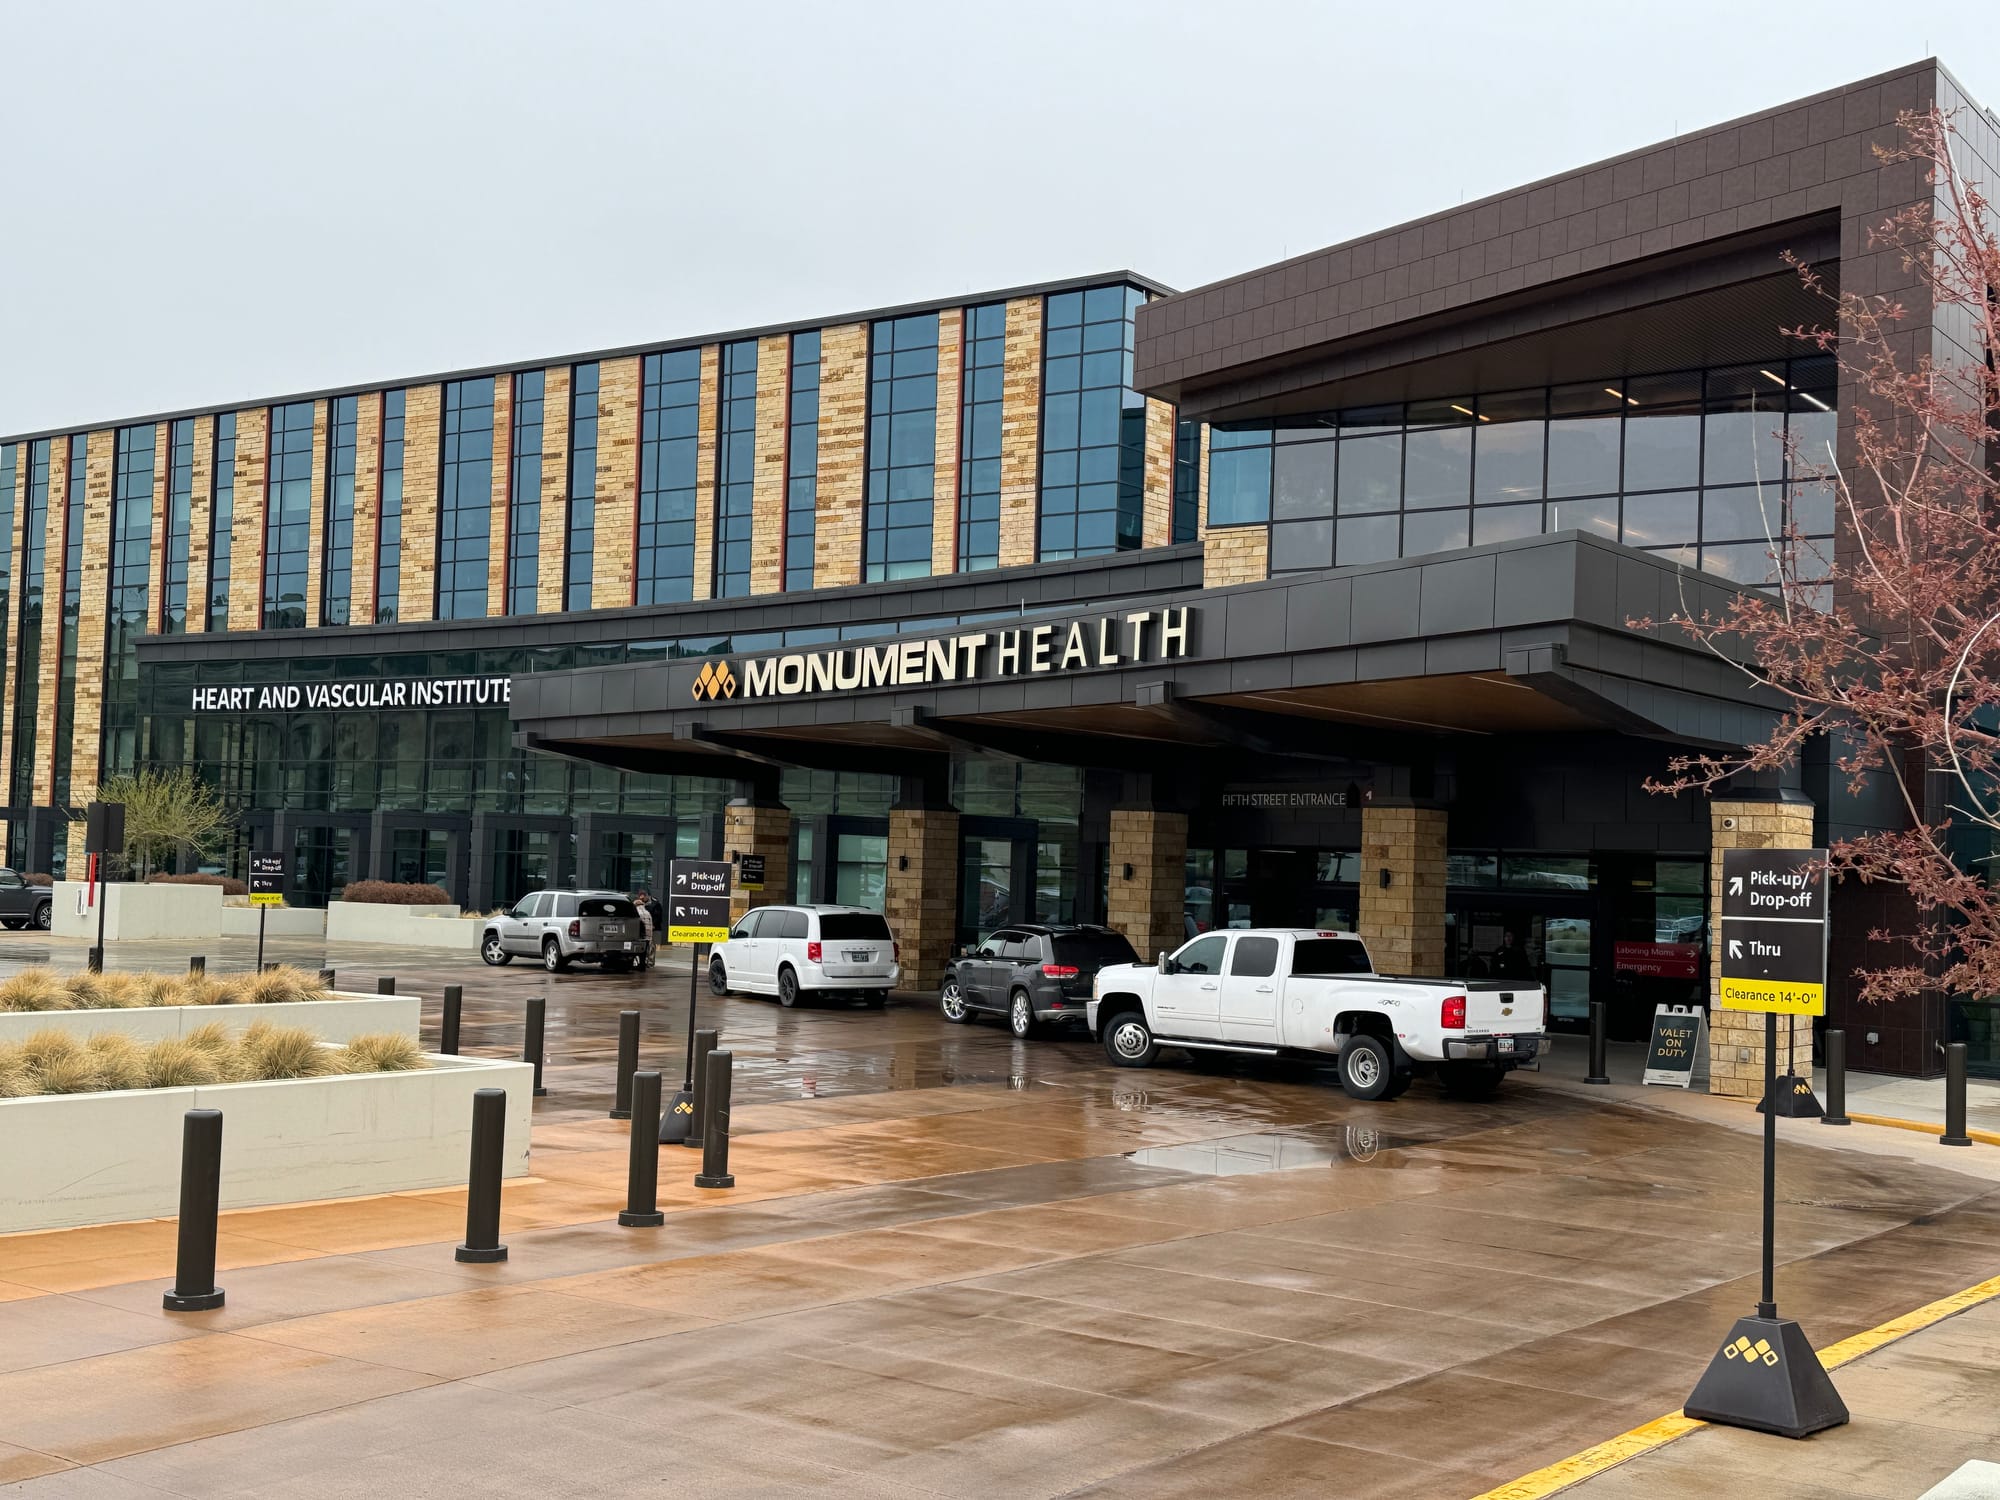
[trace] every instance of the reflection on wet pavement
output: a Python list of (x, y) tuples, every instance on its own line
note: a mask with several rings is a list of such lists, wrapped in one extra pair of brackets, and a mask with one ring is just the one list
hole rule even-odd
[(1245, 1134), (1174, 1146), (1144, 1148), (1127, 1154), (1127, 1159), (1141, 1165), (1207, 1176), (1237, 1176), (1374, 1161), (1386, 1150), (1420, 1143), (1421, 1137), (1390, 1134), (1372, 1127), (1351, 1124), (1320, 1132)]

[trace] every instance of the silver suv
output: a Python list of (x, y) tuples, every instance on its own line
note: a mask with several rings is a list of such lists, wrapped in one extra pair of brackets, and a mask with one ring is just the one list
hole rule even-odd
[(619, 893), (606, 891), (540, 891), (522, 898), (510, 912), (487, 920), (479, 942), (482, 960), (493, 967), (510, 963), (515, 956), (539, 957), (548, 972), (560, 972), (573, 962), (598, 963), (606, 971), (625, 971), (641, 965), (649, 955), (648, 931), (633, 902)]

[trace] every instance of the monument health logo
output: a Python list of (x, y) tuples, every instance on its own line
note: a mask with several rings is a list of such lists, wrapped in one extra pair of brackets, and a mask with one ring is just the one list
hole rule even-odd
[(734, 697), (738, 684), (732, 669), (726, 660), (704, 662), (692, 688), (692, 695), (697, 702), (703, 699), (716, 700)]

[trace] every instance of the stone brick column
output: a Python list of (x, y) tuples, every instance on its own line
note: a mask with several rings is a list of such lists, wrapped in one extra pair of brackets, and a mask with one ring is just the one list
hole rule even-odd
[(885, 914), (899, 945), (902, 972), (899, 987), (906, 990), (934, 990), (940, 985), (955, 935), (958, 889), (959, 815), (956, 809), (899, 805), (890, 810), (885, 899)]
[[(1447, 816), (1443, 808), (1371, 803), (1363, 806), (1358, 928), (1380, 973), (1388, 975), (1442, 975), (1445, 968), (1445, 865)], [(1382, 871), (1388, 871), (1389, 884), (1382, 885)]]
[(1124, 934), (1143, 962), (1152, 962), (1160, 952), (1177, 950), (1185, 938), (1185, 891), (1188, 818), (1182, 813), (1141, 808), (1114, 808), (1110, 814), (1108, 925)]
[[(1719, 1008), (1723, 852), (1728, 849), (1796, 849), (1813, 847), (1814, 805), (1797, 793), (1788, 793), (1785, 800), (1716, 800), (1711, 803), (1711, 853), (1709, 887), (1709, 1001), (1710, 1093), (1757, 1100), (1763, 1090), (1765, 1014)], [(1811, 1066), (1811, 1017), (1777, 1016), (1779, 1063), (1783, 1066), (1788, 1039), (1805, 1070)]]
[(765, 863), (764, 888), (760, 891), (743, 891), (732, 874), (731, 901), (731, 925), (756, 906), (790, 901), (791, 811), (781, 804), (734, 800), (724, 808), (724, 858), (734, 864), (742, 854), (763, 855)]

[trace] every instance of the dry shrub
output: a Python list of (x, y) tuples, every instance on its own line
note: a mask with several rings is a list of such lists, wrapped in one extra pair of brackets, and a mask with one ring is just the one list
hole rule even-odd
[(69, 997), (68, 1008), (82, 1008), (89, 1009), (106, 1008), (109, 1003), (101, 974), (85, 970), (67, 976), (61, 981)]
[(97, 1062), (100, 1081), (98, 1087), (107, 1090), (143, 1089), (147, 1087), (148, 1075), (145, 1048), (131, 1036), (121, 1033), (103, 1033), (91, 1037), (85, 1045)]
[(376, 1073), (421, 1070), (431, 1065), (414, 1039), (400, 1033), (373, 1033), (354, 1037), (336, 1054), (335, 1065), (342, 1073)]
[(365, 880), (348, 883), (341, 892), (339, 899), (345, 902), (408, 905), (442, 905), (451, 903), (450, 895), (442, 887), (427, 883), (406, 883)]
[(173, 979), (175, 998), (162, 1001), (163, 1004), (186, 1006), (209, 1006), (230, 1002), (230, 988), (224, 980), (204, 973), (191, 973)]
[(332, 1058), (314, 1033), (302, 1027), (275, 1026), (262, 1020), (255, 1022), (242, 1033), (239, 1043), (246, 1077), (252, 1079), (284, 1079), (322, 1076), (333, 1070)]
[(28, 872), (22, 874), (22, 879), (25, 885), (42, 888), (52, 888), (55, 882), (52, 874), (41, 872)]
[(317, 975), (291, 965), (278, 965), (263, 972), (238, 976), (233, 982), (236, 992), (233, 1003), (256, 1004), (295, 1003), (322, 1000), (330, 993)]
[(32, 1033), (21, 1042), (26, 1065), (31, 1069), (39, 1070), (52, 1060), (76, 1054), (83, 1050), (83, 1044), (68, 1031), (54, 1028), (46, 1028)]
[(0, 1042), (0, 1099), (23, 1097), (34, 1092), (24, 1049), (21, 1044)]
[(214, 1021), (186, 1032), (182, 1039), (209, 1054), (215, 1062), (220, 1082), (247, 1081), (254, 1078), (250, 1062), (239, 1045), (236, 1037), (222, 1021)]
[(95, 1091), (101, 1087), (99, 1060), (87, 1047), (66, 1031), (48, 1029), (32, 1033), (21, 1045), (31, 1085), (30, 1092), (36, 1094), (71, 1094)]
[(72, 1002), (69, 993), (60, 976), (47, 966), (35, 965), (24, 968), (0, 982), (0, 1011), (35, 1012), (70, 1008)]
[(188, 1003), (182, 999), (182, 989), (179, 976), (153, 971), (135, 976), (141, 1004), (148, 1007), (172, 1007)]
[(153, 874), (148, 877), (147, 884), (172, 884), (218, 886), (222, 888), (226, 896), (243, 896), (248, 894), (247, 884), (241, 880), (220, 875), (195, 873), (191, 874)]
[(109, 971), (97, 976), (101, 1007), (106, 1008), (133, 1008), (145, 1004), (144, 990), (139, 976), (126, 971)]
[(147, 1086), (153, 1088), (186, 1087), (215, 1084), (223, 1080), (216, 1058), (209, 1051), (194, 1045), (187, 1038), (167, 1038), (153, 1044), (145, 1054)]

